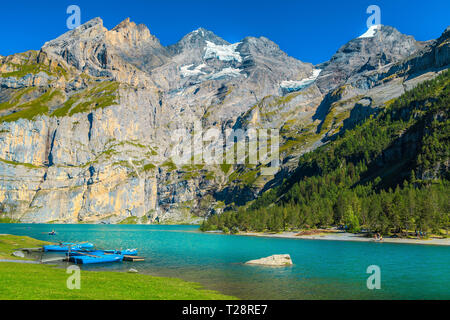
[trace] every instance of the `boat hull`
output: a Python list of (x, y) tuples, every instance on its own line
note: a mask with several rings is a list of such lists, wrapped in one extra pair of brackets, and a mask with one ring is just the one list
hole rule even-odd
[(106, 263), (119, 262), (123, 261), (123, 255), (115, 255), (111, 254), (112, 255), (85, 256), (87, 255), (73, 255), (69, 257), (69, 261), (78, 264), (95, 264)]
[(71, 252), (71, 255), (81, 255), (84, 253), (92, 255), (105, 255), (103, 254), (109, 255), (113, 254), (118, 255), (137, 256), (139, 254), (138, 253), (137, 249), (128, 249), (124, 250), (82, 250)]

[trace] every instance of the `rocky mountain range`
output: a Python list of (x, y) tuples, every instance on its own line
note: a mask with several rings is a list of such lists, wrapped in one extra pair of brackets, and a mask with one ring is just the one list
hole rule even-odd
[[(330, 60), (317, 66), (290, 57), (268, 38), (248, 37), (233, 45), (210, 31), (201, 28), (186, 35), (177, 44), (164, 47), (145, 25), (137, 25), (127, 19), (111, 30), (105, 28), (101, 19), (96, 18), (44, 45), (39, 51), (30, 51), (0, 58), (0, 211), (2, 215), (24, 222), (49, 223), (164, 223), (197, 222), (207, 216), (247, 202), (283, 181), (297, 166), (299, 156), (322, 145), (348, 128), (356, 125), (405, 92), (450, 66), (450, 28), (446, 29), (439, 39), (423, 42), (402, 34), (392, 26), (377, 26), (369, 33), (352, 40), (340, 48)], [(175, 144), (172, 138), (175, 130), (184, 128), (193, 133), (195, 121), (200, 121), (204, 129), (217, 128), (225, 137), (228, 129), (275, 128), (280, 130), (280, 169), (273, 177), (260, 174), (264, 164), (178, 165), (171, 160), (171, 153)]]

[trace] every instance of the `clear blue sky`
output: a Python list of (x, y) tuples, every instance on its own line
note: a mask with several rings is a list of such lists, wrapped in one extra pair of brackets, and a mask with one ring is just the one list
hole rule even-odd
[(247, 36), (265, 36), (275, 42), (288, 54), (305, 62), (318, 63), (328, 60), (341, 45), (365, 32), (367, 19), (366, 8), (373, 3), (381, 7), (381, 23), (395, 27), (405, 34), (413, 35), (417, 40), (427, 40), (439, 37), (450, 23), (450, 0), (383, 0), (379, 1), (353, 0), (262, 0), (258, 1), (242, 0), (199, 0), (195, 1), (169, 0), (120, 0), (103, 1), (99, 0), (42, 0), (38, 1), (16, 0), (4, 1), (0, 4), (0, 55), (7, 55), (32, 49), (39, 49), (45, 42), (54, 38), (67, 31), (66, 22), (68, 16), (66, 12), (68, 5), (75, 4), (81, 7), (82, 23), (99, 16), (103, 19), (105, 27), (110, 29), (129, 16), (133, 22), (146, 24), (152, 33), (165, 45), (174, 43), (187, 33), (200, 27), (208, 29), (230, 42), (236, 42)]

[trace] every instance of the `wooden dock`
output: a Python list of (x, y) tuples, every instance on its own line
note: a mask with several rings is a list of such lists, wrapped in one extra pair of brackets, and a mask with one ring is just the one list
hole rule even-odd
[(129, 261), (136, 262), (145, 261), (145, 258), (143, 257), (138, 256), (134, 256), (124, 255), (124, 256), (123, 260), (125, 261)]

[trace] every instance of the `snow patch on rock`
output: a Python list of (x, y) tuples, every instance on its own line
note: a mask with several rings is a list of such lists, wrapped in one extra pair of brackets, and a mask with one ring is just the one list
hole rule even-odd
[(206, 64), (202, 64), (193, 68), (194, 65), (192, 64), (188, 65), (186, 65), (181, 67), (180, 70), (182, 77), (188, 77), (201, 75), (206, 74), (200, 70), (203, 68), (208, 66), (204, 65)]
[(229, 67), (227, 68), (225, 68), (220, 71), (208, 76), (208, 80), (215, 80), (227, 77), (238, 77), (242, 75), (241, 72), (241, 70)]

